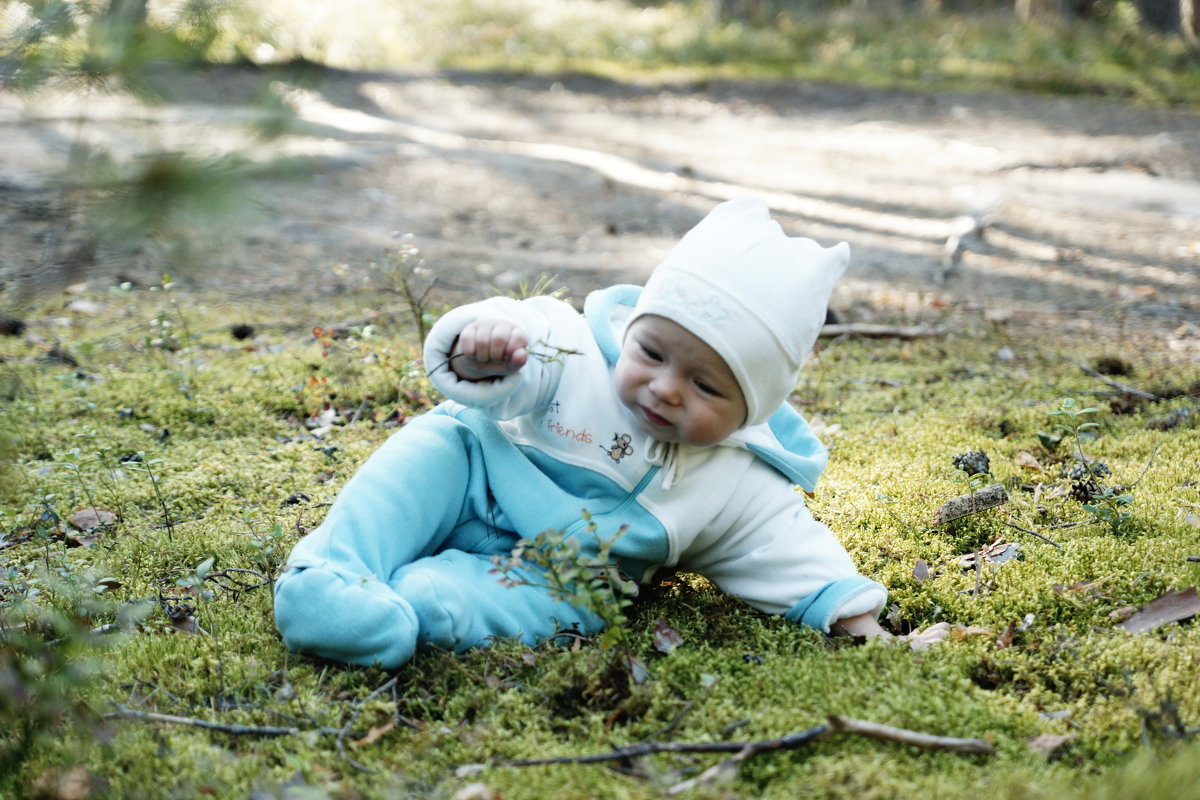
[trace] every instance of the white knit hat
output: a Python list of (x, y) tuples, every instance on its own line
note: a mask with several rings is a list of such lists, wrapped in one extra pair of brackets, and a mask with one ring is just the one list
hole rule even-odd
[(798, 382), (800, 370), (822, 327), (832, 287), (848, 265), (850, 247), (844, 242), (826, 249), (810, 239), (788, 237), (771, 217), (765, 201), (755, 197), (743, 197), (718, 205), (676, 245), (648, 279), (630, 321), (648, 313), (670, 319), (703, 340), (726, 361), (742, 389), (748, 409), (747, 426), (763, 423), (784, 403)]

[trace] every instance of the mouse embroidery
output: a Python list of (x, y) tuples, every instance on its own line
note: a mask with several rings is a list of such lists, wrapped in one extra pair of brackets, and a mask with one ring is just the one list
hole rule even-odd
[(600, 447), (605, 451), (614, 462), (620, 462), (622, 458), (633, 454), (633, 449), (631, 445), (631, 436), (628, 434), (614, 434), (612, 448)]

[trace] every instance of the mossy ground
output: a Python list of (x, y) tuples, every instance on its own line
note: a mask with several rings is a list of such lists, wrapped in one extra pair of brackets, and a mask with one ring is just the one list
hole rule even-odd
[[(583, 797), (648, 798), (715, 762), (715, 756), (659, 755), (632, 765), (637, 775), (588, 764), (458, 771), (464, 765), (543, 756), (595, 753), (652, 737), (681, 741), (766, 739), (807, 728), (836, 713), (936, 734), (990, 738), (998, 751), (992, 758), (924, 751), (876, 740), (835, 736), (798, 751), (758, 755), (730, 783), (694, 790), (696, 797), (1186, 797), (1199, 792), (1200, 629), (1194, 619), (1135, 636), (1115, 627), (1111, 613), (1200, 582), (1200, 529), (1190, 517), (1200, 503), (1200, 413), (1167, 430), (1147, 429), (1147, 422), (1199, 402), (1185, 395), (1118, 414), (1107, 409), (1106, 386), (1076, 367), (1118, 352), (1135, 372), (1120, 379), (1151, 391), (1195, 387), (1200, 368), (1147, 338), (1070, 340), (1056, 331), (997, 328), (964, 316), (945, 337), (913, 342), (853, 339), (824, 342), (797, 390), (798, 405), (821, 423), (833, 456), (812, 508), (840, 534), (864, 572), (890, 585), (891, 623), (902, 628), (943, 621), (975, 629), (928, 650), (836, 640), (757, 613), (687, 575), (649, 591), (632, 610), (632, 643), (649, 675), (634, 685), (596, 648), (497, 646), (460, 657), (426, 652), (395, 674), (395, 686), (366, 701), (390, 674), (323, 663), (287, 653), (272, 624), (269, 579), (302, 530), (313, 527), (354, 468), (405, 418), (430, 406), (410, 321), (386, 311), (322, 344), (310, 330), (365, 315), (375, 298), (343, 296), (314, 303), (241, 305), (160, 291), (121, 291), (89, 297), (106, 305), (102, 312), (31, 314), (30, 338), (2, 340), (0, 429), (12, 442), (0, 531), (0, 600), (10, 649), (22, 620), (30, 653), (64, 632), (119, 626), (92, 647), (77, 632), (58, 645), (91, 670), (86, 682), (52, 671), (29, 681), (63, 680), (72, 687), (61, 727), (42, 730), (26, 760), (1, 780), (3, 796), (54, 795), (54, 779), (81, 765), (92, 778), (92, 797), (380, 797), (453, 797), (470, 783), (483, 782), (505, 798)], [(1063, 396), (1097, 405), (1098, 436), (1083, 443), (1134, 496), (1131, 521), (1115, 534), (1071, 498), (1014, 489), (1006, 506), (937, 529), (929, 523), (936, 508), (969, 487), (951, 460), (966, 450), (986, 450), (997, 481), (1056, 484), (1068, 444), (1050, 454), (1037, 441)], [(104, 716), (121, 707), (223, 723), (297, 728), (291, 736), (236, 734)], [(88, 546), (67, 546), (59, 519), (92, 506), (120, 516)], [(997, 539), (1020, 544), (1021, 558), (969, 569), (958, 559)], [(684, 644), (666, 656), (653, 649), (652, 631), (659, 618), (680, 633)], [(1042, 732), (1076, 735), (1048, 758), (1026, 744)], [(179, 632), (165, 609), (190, 604), (199, 633)], [(215, 558), (200, 595), (178, 584)], [(229, 322), (256, 324), (253, 337), (235, 340)], [(1022, 452), (1039, 460), (1044, 474), (1018, 465)], [(340, 416), (311, 426), (328, 406)], [(918, 559), (929, 565), (927, 578), (913, 576)], [(1056, 547), (1005, 522), (1053, 538)]]

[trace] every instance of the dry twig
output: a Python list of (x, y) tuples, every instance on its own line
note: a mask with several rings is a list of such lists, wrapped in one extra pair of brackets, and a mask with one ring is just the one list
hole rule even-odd
[(364, 708), (369, 702), (395, 686), (398, 680), (398, 676), (394, 676), (373, 691), (359, 704), (345, 725), (337, 732), (336, 745), (340, 757), (356, 769), (371, 774), (377, 774), (378, 771), (361, 764), (348, 756), (345, 749), (345, 739)]
[(1007, 493), (1001, 484), (996, 483), (965, 495), (953, 498), (942, 505), (935, 513), (933, 524), (940, 525), (1005, 503), (1008, 499)]
[(116, 718), (184, 725), (235, 735), (276, 736), (287, 736), (312, 732), (321, 735), (337, 735), (340, 729), (328, 728), (307, 729), (294, 727), (246, 725), (214, 722), (202, 719), (135, 710), (114, 702), (118, 710), (104, 715), (106, 719)]
[(1061, 550), (1062, 546), (1042, 534), (1027, 528), (1021, 527), (1006, 521), (1002, 524), (1006, 526), (1022, 532), (1027, 533)]
[(859, 323), (849, 324), (827, 324), (822, 327), (819, 336), (824, 337), (835, 337), (845, 335), (884, 338), (911, 339), (936, 337), (946, 334), (945, 328), (922, 325), (908, 326), (895, 326)]
[(1155, 395), (1120, 383), (1098, 372), (1085, 364), (1079, 364), (1080, 368), (1086, 373), (1100, 380), (1111, 387), (1123, 393), (1138, 397), (1146, 400), (1153, 401), (1160, 399)]
[(672, 787), (667, 794), (676, 794), (731, 774), (744, 761), (757, 754), (779, 750), (798, 749), (816, 740), (834, 734), (855, 734), (907, 744), (925, 749), (942, 750), (971, 754), (990, 755), (995, 753), (991, 743), (983, 739), (970, 739), (938, 736), (832, 714), (827, 723), (774, 739), (744, 742), (671, 742), (647, 741), (615, 749), (607, 753), (577, 756), (564, 756), (501, 762), (497, 766), (518, 767), (566, 764), (589, 764), (613, 762), (627, 762), (633, 759), (660, 753), (734, 753), (732, 757), (724, 760), (695, 778)]

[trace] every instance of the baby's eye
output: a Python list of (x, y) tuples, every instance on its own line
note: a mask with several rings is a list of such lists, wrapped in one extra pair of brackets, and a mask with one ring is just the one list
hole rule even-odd
[(662, 361), (662, 358), (659, 352), (643, 344), (642, 343), (641, 347), (645, 356), (652, 361)]
[(716, 397), (722, 397), (723, 395), (716, 389), (710, 385), (702, 381), (696, 381), (695, 384), (700, 391), (705, 394)]

